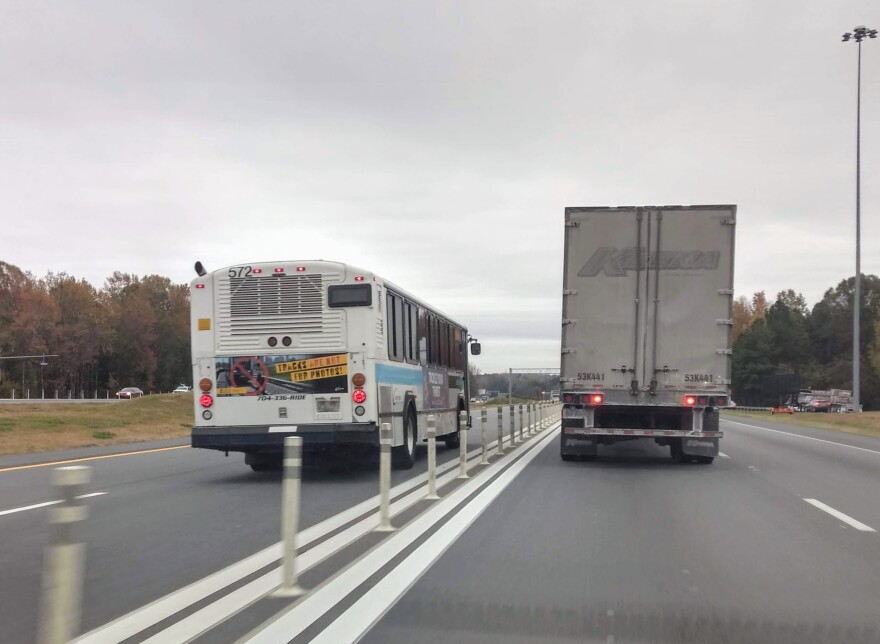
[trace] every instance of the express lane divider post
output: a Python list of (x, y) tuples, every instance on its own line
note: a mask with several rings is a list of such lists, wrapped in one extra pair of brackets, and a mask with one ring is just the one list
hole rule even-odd
[(49, 543), (45, 556), (41, 611), (38, 640), (42, 644), (58, 644), (71, 641), (78, 633), (80, 627), (82, 594), (85, 560), (85, 544), (82, 539), (81, 525), (88, 517), (88, 508), (82, 498), (85, 488), (91, 477), (91, 469), (87, 466), (69, 466), (55, 469), (52, 474), (53, 485), (56, 498), (61, 498), (61, 503), (49, 509)]
[(457, 478), (460, 479), (465, 479), (469, 478), (467, 471), (467, 447), (468, 425), (468, 414), (466, 411), (462, 410), (459, 415), (460, 438), (459, 442), (460, 452), (460, 472)]
[(531, 436), (534, 434), (535, 427), (533, 421), (533, 404), (529, 403), (527, 406), (528, 430), (528, 435)]
[(425, 499), (434, 500), (441, 498), (437, 495), (436, 477), (436, 417), (432, 414), (427, 417), (428, 462), (428, 492)]
[(390, 532), (396, 530), (390, 521), (390, 492), (391, 462), (392, 432), (390, 423), (382, 423), (380, 429), (380, 517), (379, 524), (375, 531), (382, 532)]
[(496, 452), (498, 456), (503, 456), (504, 452), (503, 437), (503, 406), (496, 406), (497, 418), (497, 439)]
[(289, 436), (284, 438), (283, 453), (282, 516), (281, 539), (283, 544), (282, 577), (281, 586), (272, 594), (276, 597), (298, 597), (306, 592), (298, 583), (297, 562), (297, 541), (300, 506), (302, 463), (302, 437)]
[(480, 417), (481, 419), (481, 432), (482, 454), (480, 462), (481, 465), (489, 465), (488, 455), (487, 432), (487, 409), (481, 409)]
[(523, 435), (523, 405), (519, 404), (518, 408), (519, 432), (519, 441), (521, 444), (524, 440)]
[(510, 441), (510, 447), (513, 448), (515, 447), (515, 409), (514, 405), (509, 405), (509, 419)]
[(433, 500), (441, 498), (437, 491), (437, 418), (432, 414), (428, 416), (428, 494), (424, 498)]

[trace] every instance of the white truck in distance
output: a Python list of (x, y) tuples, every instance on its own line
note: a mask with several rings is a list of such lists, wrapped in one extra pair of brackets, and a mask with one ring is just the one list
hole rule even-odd
[(571, 207), (565, 209), (565, 222), (561, 378), (563, 410), (561, 452), (562, 460), (594, 460), (600, 445), (645, 438), (670, 447), (672, 458), (683, 462), (712, 463), (719, 450), (719, 409), (729, 405), (734, 251), (736, 205), (620, 207)]

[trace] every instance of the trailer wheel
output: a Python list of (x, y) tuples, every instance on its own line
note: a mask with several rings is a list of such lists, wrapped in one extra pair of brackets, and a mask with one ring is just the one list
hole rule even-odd
[(673, 460), (677, 462), (684, 463), (688, 462), (688, 456), (684, 454), (682, 447), (682, 442), (680, 438), (672, 438), (669, 444), (670, 450), (670, 455)]
[(707, 456), (693, 456), (689, 458), (691, 458), (694, 463), (706, 465), (713, 464), (715, 457)]
[(569, 462), (575, 461), (576, 459), (575, 455), (562, 453), (560, 458), (564, 461)]

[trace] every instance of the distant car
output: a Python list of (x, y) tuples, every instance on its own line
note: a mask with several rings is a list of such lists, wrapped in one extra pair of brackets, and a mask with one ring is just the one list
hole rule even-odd
[(831, 401), (825, 400), (814, 400), (810, 402), (809, 407), (808, 406), (809, 411), (816, 412), (827, 413), (831, 411), (832, 405)]
[(174, 389), (172, 393), (187, 393), (191, 391), (191, 387), (190, 387), (186, 385), (181, 385)]
[(144, 392), (140, 389), (136, 387), (126, 387), (119, 391), (116, 395), (119, 399), (130, 399), (143, 396)]

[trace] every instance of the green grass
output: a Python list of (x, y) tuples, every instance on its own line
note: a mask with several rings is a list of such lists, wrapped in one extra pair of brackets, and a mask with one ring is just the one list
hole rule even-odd
[(772, 414), (768, 412), (746, 411), (733, 411), (727, 410), (723, 412), (723, 417), (731, 418), (772, 420), (781, 424), (807, 426), (821, 429), (876, 437), (880, 437), (880, 412), (846, 413), (815, 413), (805, 412), (790, 414)]
[(0, 454), (9, 454), (121, 443), (129, 443), (188, 436), (193, 422), (192, 393), (155, 395), (112, 403), (44, 403), (0, 405)]

